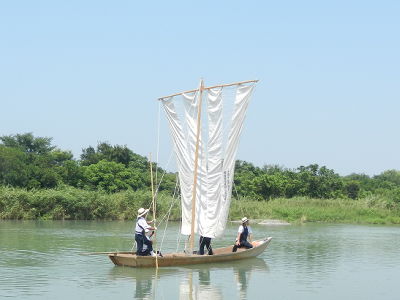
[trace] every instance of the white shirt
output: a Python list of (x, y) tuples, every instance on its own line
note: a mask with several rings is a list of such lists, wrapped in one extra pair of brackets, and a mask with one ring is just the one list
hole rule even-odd
[(146, 232), (149, 230), (147, 229), (151, 227), (151, 226), (148, 225), (145, 219), (146, 218), (141, 217), (139, 218), (138, 219), (136, 223), (135, 232), (137, 234), (142, 234), (142, 233), (143, 228)]
[[(238, 233), (243, 233), (244, 229), (244, 226), (242, 225), (240, 225), (238, 231)], [(252, 232), (250, 226), (247, 226), (248, 230), (248, 234), (251, 234)]]

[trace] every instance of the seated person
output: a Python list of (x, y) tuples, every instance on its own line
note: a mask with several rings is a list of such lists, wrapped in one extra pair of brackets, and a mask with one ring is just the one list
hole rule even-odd
[[(233, 248), (233, 252), (236, 252), (238, 247), (239, 248), (245, 247), (248, 249), (253, 247), (252, 243), (251, 245), (252, 240), (252, 236), (251, 234), (252, 232), (250, 226), (248, 225), (249, 221), (245, 216), (243, 219), (242, 217), (242, 225), (239, 226), (238, 232), (238, 236), (236, 240), (235, 244)], [(247, 241), (247, 237), (249, 237), (250, 243)]]

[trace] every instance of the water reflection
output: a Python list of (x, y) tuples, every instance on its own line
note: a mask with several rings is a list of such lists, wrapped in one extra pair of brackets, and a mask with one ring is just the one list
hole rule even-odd
[(250, 279), (251, 273), (251, 269), (238, 268), (235, 271), (237, 287), (239, 293), (240, 299), (246, 299), (247, 297), (247, 292), (248, 284)]
[(221, 283), (221, 277), (225, 279), (232, 277), (236, 278), (237, 291), (240, 299), (247, 299), (247, 291), (252, 272), (268, 272), (268, 268), (264, 260), (260, 258), (255, 258), (232, 262), (207, 265), (196, 265), (181, 268), (182, 272), (186, 269), (186, 274), (189, 273), (188, 278), (181, 282), (180, 287), (180, 299), (223, 299), (223, 283)]
[(236, 294), (239, 299), (247, 299), (247, 292), (251, 278), (251, 274), (255, 272), (264, 273), (268, 273), (268, 268), (264, 260), (260, 258), (254, 258), (226, 263), (219, 263), (166, 268), (152, 269), (140, 269), (116, 266), (110, 270), (108, 278), (111, 280), (117, 280), (132, 281), (134, 285), (134, 299), (152, 299), (161, 294), (165, 296), (168, 290), (174, 282), (179, 281), (178, 285), (179, 295), (173, 295), (179, 299), (223, 299), (223, 292), (227, 278), (231, 278), (234, 282), (236, 287)]
[(163, 280), (179, 275), (179, 270), (175, 268), (161, 268), (157, 269), (151, 268), (147, 269), (147, 268), (140, 269), (128, 267), (114, 266), (110, 271), (108, 275), (109, 280), (128, 281), (133, 282), (134, 286), (134, 299), (154, 299), (157, 288)]
[(138, 279), (140, 280), (136, 280), (136, 284), (134, 298), (136, 299), (140, 298), (145, 299), (150, 299), (150, 295), (152, 295), (152, 280), (142, 280)]
[[(216, 286), (211, 285), (210, 278), (210, 270), (204, 269), (206, 270), (198, 270), (198, 274), (193, 270), (189, 270), (189, 278), (184, 280), (180, 283), (179, 290), (179, 299), (214, 299), (219, 300), (217, 299), (222, 299), (222, 292), (220, 288)], [(198, 282), (192, 278), (197, 275), (198, 275)]]
[[(102, 299), (116, 297), (130, 299), (196, 299), (208, 297), (215, 299), (247, 299), (260, 298), (261, 290), (272, 299), (363, 299), (397, 299), (399, 292), (398, 284), (400, 259), (400, 226), (374, 226), (343, 224), (308, 224), (301, 226), (269, 227), (251, 227), (261, 236), (273, 236), (274, 240), (258, 258), (225, 263), (154, 269), (138, 269), (125, 267), (114, 267), (106, 255), (79, 256), (79, 252), (130, 250), (132, 246), (132, 222), (52, 221), (0, 221), (0, 298), (26, 299), (33, 300), (39, 299), (80, 300)], [(168, 229), (164, 252), (175, 251), (175, 234), (179, 226), (172, 224)], [(236, 226), (228, 227), (225, 239), (215, 242), (215, 247), (229, 244), (237, 234)]]
[(256, 258), (242, 262), (244, 263), (248, 263), (247, 267), (242, 266), (234, 269), (236, 277), (237, 288), (238, 290), (239, 295), (239, 299), (247, 299), (247, 292), (251, 277), (251, 274), (256, 271), (263, 271), (261, 272), (266, 273), (268, 272), (268, 268), (264, 260), (260, 258)]
[[(268, 268), (264, 260), (260, 258), (254, 258), (234, 262), (208, 265), (201, 265), (188, 267), (190, 276), (189, 279), (181, 283), (180, 292), (180, 299), (223, 299), (221, 285), (217, 285), (220, 279), (221, 272), (225, 277), (234, 277), (236, 281), (237, 290), (240, 299), (247, 299), (247, 291), (252, 272), (259, 271), (268, 272)], [(198, 281), (191, 279), (194, 277), (198, 277)]]

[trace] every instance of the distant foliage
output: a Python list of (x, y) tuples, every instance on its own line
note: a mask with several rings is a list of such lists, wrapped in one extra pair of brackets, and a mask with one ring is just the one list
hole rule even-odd
[[(126, 192), (151, 191), (150, 162), (146, 157), (136, 154), (126, 146), (112, 145), (107, 142), (99, 142), (96, 147), (90, 146), (82, 150), (79, 160), (74, 159), (71, 151), (63, 151), (52, 144), (52, 138), (44, 137), (36, 137), (31, 133), (26, 133), (0, 137), (0, 185), (6, 187), (14, 187), (29, 190), (56, 189), (61, 186), (73, 187), (85, 191), (115, 194)], [(363, 174), (352, 174), (342, 177), (327, 167), (316, 164), (289, 169), (279, 165), (265, 165), (261, 168), (245, 161), (237, 160), (235, 166), (233, 197), (249, 198), (259, 201), (268, 201), (278, 198), (291, 199), (297, 197), (303, 197), (315, 199), (347, 199), (358, 200), (374, 196), (385, 197), (389, 209), (393, 203), (400, 203), (400, 171), (394, 170), (389, 170), (373, 177)], [(153, 163), (153, 173), (158, 172), (158, 180), (162, 179), (161, 184), (154, 182), (155, 190), (171, 195), (180, 191), (176, 183), (177, 177), (175, 173), (168, 173)]]
[(313, 198), (325, 199), (339, 197), (344, 197), (344, 186), (342, 178), (332, 170), (322, 167), (321, 168), (316, 164), (310, 165), (306, 167), (302, 166), (294, 170), (287, 169), (276, 165), (266, 165), (261, 169), (255, 167), (243, 162), (237, 161), (234, 182), (237, 187), (239, 196), (251, 197), (260, 200), (268, 200), (281, 197), (290, 198), (297, 196), (303, 196)]
[(0, 181), (3, 185), (7, 185), (26, 188), (30, 189), (35, 188), (54, 188), (59, 183), (63, 182), (63, 169), (67, 163), (72, 160), (73, 156), (70, 151), (63, 151), (51, 145), (51, 138), (34, 137), (31, 132), (26, 134), (5, 136), (0, 137), (2, 144), (0, 144)]
[(111, 161), (111, 162), (104, 159), (95, 164), (85, 167), (84, 176), (84, 186), (92, 190), (104, 190), (108, 192), (117, 192), (130, 189), (136, 190), (141, 189), (146, 189), (150, 184), (149, 180), (140, 172), (139, 172), (133, 168), (126, 168), (124, 164)]
[(137, 168), (148, 170), (150, 167), (147, 158), (139, 155), (130, 150), (126, 145), (124, 146), (117, 145), (113, 146), (106, 142), (99, 142), (95, 150), (91, 145), (87, 149), (82, 149), (82, 153), (80, 157), (83, 166), (87, 166), (98, 163), (103, 160), (111, 162), (121, 163), (126, 167), (132, 165)]
[[(19, 187), (29, 189), (44, 189), (55, 188), (61, 184), (93, 191), (97, 190), (109, 193), (115, 193), (127, 190), (151, 190), (150, 163), (146, 157), (138, 155), (125, 146), (113, 146), (106, 142), (99, 142), (96, 149), (91, 146), (83, 150), (80, 161), (73, 159), (73, 154), (69, 151), (63, 151), (51, 144), (53, 138), (34, 137), (32, 133), (21, 134), (0, 137), (0, 180), (0, 184), (4, 186)], [(175, 174), (168, 174), (164, 175), (165, 180), (158, 190), (173, 193), (175, 186)], [(153, 172), (166, 173), (153, 162)]]
[(345, 186), (345, 191), (349, 198), (353, 199), (353, 200), (357, 199), (360, 191), (360, 182), (355, 180), (354, 180), (347, 182), (347, 184)]

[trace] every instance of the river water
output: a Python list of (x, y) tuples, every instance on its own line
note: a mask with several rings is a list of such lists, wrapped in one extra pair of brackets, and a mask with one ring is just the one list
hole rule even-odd
[[(79, 253), (113, 251), (131, 251), (133, 244), (133, 222), (113, 221), (20, 221), (2, 220), (0, 224), (0, 299), (132, 299), (324, 299), (400, 299), (400, 226), (377, 226), (338, 224), (312, 224), (283, 226), (251, 224), (254, 238), (274, 237), (265, 252), (257, 258), (234, 262), (154, 269), (140, 269), (114, 266), (106, 255), (78, 255)], [(179, 241), (179, 250), (183, 250), (186, 240), (179, 240), (179, 224), (170, 222), (163, 238), (163, 230), (158, 230), (157, 247), (163, 252), (175, 251)], [(232, 244), (235, 238), (238, 225), (229, 223), (224, 239), (211, 242), (214, 247)]]

